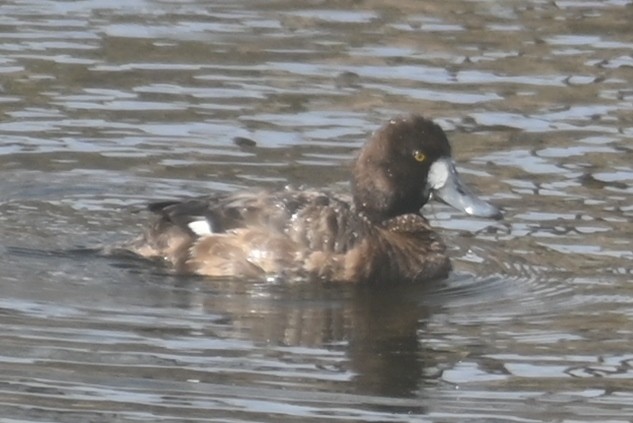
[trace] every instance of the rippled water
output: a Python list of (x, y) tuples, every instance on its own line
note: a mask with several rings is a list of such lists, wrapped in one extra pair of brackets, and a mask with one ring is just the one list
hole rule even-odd
[[(629, 1), (381, 1), (237, 1), (81, 0), (77, 1), (15, 0), (0, 3), (0, 420), (8, 422), (360, 421), (483, 422), (630, 422), (633, 415), (633, 252), (633, 56), (633, 4)], [(94, 254), (91, 249), (136, 235), (147, 216), (138, 212), (145, 201), (260, 185), (305, 184), (345, 189), (348, 163), (370, 132), (393, 115), (420, 112), (437, 120), (448, 132), (465, 179), (506, 211), (505, 221), (493, 222), (464, 217), (436, 204), (425, 208), (450, 246), (456, 270), (448, 281), (433, 286), (368, 288), (324, 285), (244, 283), (175, 276), (153, 263)], [(236, 145), (235, 136), (254, 140), (258, 146)]]

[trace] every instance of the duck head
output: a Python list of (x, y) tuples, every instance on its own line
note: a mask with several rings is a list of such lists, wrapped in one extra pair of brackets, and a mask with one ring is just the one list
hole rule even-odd
[(413, 115), (392, 120), (374, 133), (361, 150), (354, 165), (352, 184), (355, 206), (371, 220), (376, 222), (409, 213), (416, 213), (432, 198), (440, 200), (470, 215), (497, 219), (501, 218), (500, 209), (480, 199), (462, 182), (451, 156), (451, 147), (444, 132), (437, 124), (420, 116)]

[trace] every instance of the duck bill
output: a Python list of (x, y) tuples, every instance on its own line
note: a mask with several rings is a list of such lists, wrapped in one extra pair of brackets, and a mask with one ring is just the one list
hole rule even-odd
[(449, 205), (469, 215), (497, 219), (502, 217), (501, 211), (496, 207), (489, 203), (477, 197), (462, 181), (456, 169), (454, 162), (448, 158), (442, 158), (435, 161), (431, 166), (428, 176), (428, 188), (433, 198), (437, 198)]

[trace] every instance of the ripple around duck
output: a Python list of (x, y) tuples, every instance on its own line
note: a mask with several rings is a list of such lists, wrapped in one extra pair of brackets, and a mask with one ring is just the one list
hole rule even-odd
[[(576, 306), (572, 300), (574, 287), (568, 278), (573, 274), (567, 269), (543, 262), (539, 263), (533, 258), (527, 256), (517, 247), (507, 248), (512, 244), (512, 240), (501, 243), (497, 240), (490, 242), (481, 237), (469, 235), (465, 240), (457, 238), (455, 234), (451, 234), (448, 243), (465, 244), (460, 250), (454, 248), (453, 259), (454, 271), (448, 280), (432, 296), (438, 296), (446, 307), (453, 309), (460, 309), (460, 314), (472, 313), (473, 318), (478, 319), (491, 313), (496, 316), (513, 316), (558, 313), (563, 309)], [(497, 232), (502, 226), (492, 225), (481, 231), (493, 229)], [(453, 226), (459, 224), (451, 220)]]

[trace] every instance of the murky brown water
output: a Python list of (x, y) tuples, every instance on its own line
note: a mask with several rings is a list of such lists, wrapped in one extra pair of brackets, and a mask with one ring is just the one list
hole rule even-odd
[[(378, 421), (385, 422), (631, 422), (633, 414), (633, 165), (633, 4), (629, 1), (314, 1), (310, 2), (106, 0), (57, 1), (11, 0), (0, 4), (0, 420), (8, 422)], [(495, 222), (466, 218), (436, 204), (426, 208), (452, 249), (456, 271), (448, 282), (432, 286), (368, 289), (333, 286), (222, 282), (174, 276), (150, 263), (95, 255), (84, 248), (120, 241), (136, 233), (146, 216), (132, 212), (147, 200), (264, 185), (302, 184), (346, 187), (347, 164), (368, 134), (390, 116), (417, 111), (437, 119), (448, 132), (465, 179), (506, 210), (506, 220)], [(258, 147), (237, 147), (232, 140), (239, 136), (256, 140)]]

